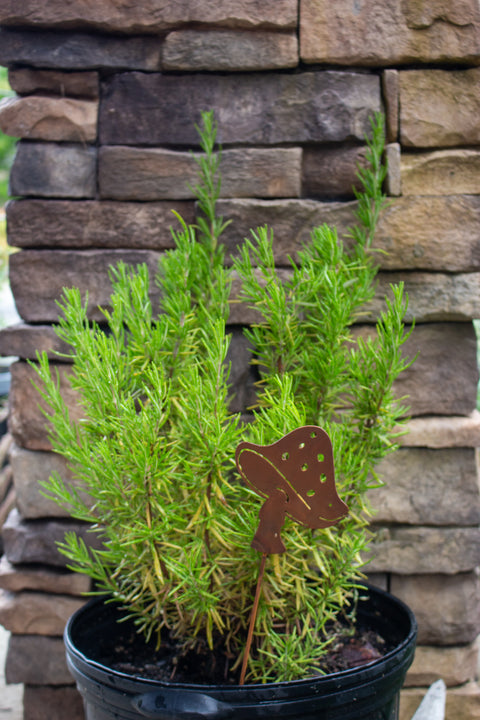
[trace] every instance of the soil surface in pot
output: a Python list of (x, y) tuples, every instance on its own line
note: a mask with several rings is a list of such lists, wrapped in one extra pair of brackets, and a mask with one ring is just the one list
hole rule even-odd
[[(239, 668), (237, 673), (232, 673), (231, 668), (237, 661), (237, 657), (230, 655), (221, 647), (216, 647), (212, 652), (205, 643), (201, 648), (184, 654), (178, 643), (167, 637), (163, 639), (161, 647), (157, 650), (154, 644), (145, 644), (143, 638), (136, 633), (134, 629), (125, 627), (125, 631), (110, 648), (104, 647), (94, 659), (98, 662), (120, 672), (137, 677), (159, 681), (201, 684), (238, 684)], [(374, 631), (367, 628), (360, 627), (346, 633), (339, 633), (321, 664), (312, 668), (311, 675), (321, 675), (361, 666), (383, 657), (391, 649), (383, 638)]]

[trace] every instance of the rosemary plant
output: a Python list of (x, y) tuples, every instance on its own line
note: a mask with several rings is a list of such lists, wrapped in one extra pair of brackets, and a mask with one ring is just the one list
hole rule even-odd
[[(302, 424), (319, 424), (332, 436), (339, 493), (351, 513), (334, 528), (312, 531), (287, 519), (282, 536), (288, 552), (268, 557), (248, 674), (250, 682), (293, 679), (310, 674), (332, 640), (327, 631), (340, 612), (351, 613), (356, 589), (361, 586), (361, 555), (367, 547), (369, 510), (365, 493), (379, 482), (374, 473), (375, 463), (395, 447), (395, 430), (404, 411), (392, 392), (392, 383), (407, 364), (400, 351), (407, 336), (403, 324), (406, 305), (402, 286), (394, 287), (373, 339), (354, 338), (352, 326), (373, 294), (377, 268), (371, 246), (377, 218), (383, 202), (383, 118), (375, 117), (368, 149), (369, 168), (359, 171), (363, 189), (358, 195), (357, 223), (345, 245), (330, 226), (315, 228), (283, 283), (275, 268), (272, 231), (265, 227), (253, 231), (231, 269), (225, 267), (224, 247), (219, 240), (226, 223), (216, 215), (216, 201), (220, 195), (219, 156), (215, 151), (216, 127), (211, 113), (203, 113), (199, 183), (195, 189), (203, 216), (196, 229), (180, 220), (180, 230), (174, 231), (175, 249), (162, 255), (157, 280), (161, 293), (160, 310), (155, 313), (149, 298), (150, 281), (146, 267), (130, 268), (122, 264), (110, 270), (113, 288), (110, 309), (103, 310), (104, 324), (90, 323), (78, 289), (64, 289), (58, 335), (70, 346), (71, 386), (77, 391), (84, 419), (74, 424), (60, 393), (58, 379), (45, 354), (38, 356), (39, 389), (47, 405), (53, 449), (65, 457), (80, 483), (72, 487), (55, 474), (45, 491), (70, 509), (74, 517), (90, 522), (102, 548), (92, 549), (73, 533), (67, 533), (61, 548), (72, 568), (93, 578), (96, 593), (107, 594), (126, 609), (142, 633), (159, 641), (164, 630), (179, 641), (182, 651), (222, 648), (231, 660), (229, 673), (239, 671), (260, 556), (249, 546), (258, 523), (259, 498), (241, 483), (234, 466), (235, 448), (243, 438), (266, 445)], [(247, 424), (230, 410), (227, 321), (233, 271), (242, 279), (241, 300), (256, 309), (259, 319), (247, 332), (259, 370), (258, 402)]]

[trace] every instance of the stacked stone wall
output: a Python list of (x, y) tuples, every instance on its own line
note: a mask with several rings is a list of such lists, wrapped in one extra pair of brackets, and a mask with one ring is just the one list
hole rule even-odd
[[(201, 110), (214, 109), (223, 146), (221, 215), (232, 220), (224, 238), (232, 254), (250, 228), (267, 223), (274, 228), (277, 264), (286, 267), (314, 225), (327, 222), (344, 230), (352, 220), (356, 163), (362, 161), (369, 115), (379, 109), (386, 113), (389, 205), (382, 215), (377, 240), (381, 269), (369, 323), (380, 313), (390, 282), (404, 281), (410, 299), (408, 322), (417, 321), (406, 352), (419, 357), (397, 385), (399, 395), (408, 394), (412, 418), (401, 449), (379, 468), (387, 486), (373, 493), (376, 538), (370, 568), (372, 579), (408, 602), (419, 619), (419, 647), (402, 696), (402, 720), (410, 717), (429, 683), (441, 676), (448, 685), (447, 720), (477, 719), (480, 693), (476, 680), (480, 623), (480, 503), (476, 449), (480, 442), (480, 419), (476, 410), (477, 344), (472, 320), (480, 315), (480, 11), (475, 0), (354, 2), (350, 0), (243, 0), (122, 3), (112, 1), (0, 0), (0, 63), (9, 67), (10, 82), (17, 95), (0, 108), (0, 128), (20, 140), (11, 175), (11, 200), (7, 206), (8, 238), (11, 246), (10, 281), (22, 324), (0, 332), (0, 353), (20, 358), (13, 367), (9, 422), (14, 441), (11, 457), (17, 504), (3, 528), (4, 555), (0, 564), (0, 622), (12, 633), (5, 667), (8, 681), (24, 683), (26, 720), (80, 720), (83, 711), (65, 664), (61, 637), (66, 619), (80, 604), (89, 581), (67, 571), (54, 543), (68, 529), (86, 530), (40, 494), (40, 482), (56, 469), (69, 478), (63, 462), (52, 453), (27, 361), (39, 350), (62, 350), (53, 330), (61, 287), (76, 285), (90, 294), (92, 318), (99, 318), (95, 306), (109, 303), (108, 267), (117, 261), (146, 262), (154, 272), (159, 254), (171, 245), (172, 208), (191, 223), (197, 214), (190, 186), (195, 179), (195, 164), (189, 151), (199, 152), (195, 129)], [(251, 402), (254, 390), (240, 327), (251, 319), (245, 308), (232, 305), (233, 367), (238, 409)], [(67, 382), (68, 365), (58, 362), (59, 378), (74, 414), (78, 410)], [(355, 331), (365, 335), (372, 330), (367, 323)]]

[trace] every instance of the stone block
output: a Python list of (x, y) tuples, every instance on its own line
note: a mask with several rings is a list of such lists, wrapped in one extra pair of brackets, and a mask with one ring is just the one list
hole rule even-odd
[(162, 249), (174, 247), (170, 228), (181, 229), (172, 211), (178, 212), (189, 225), (195, 221), (194, 203), (189, 201), (173, 201), (141, 203), (131, 203), (104, 201), (100, 202), (87, 200), (82, 202), (65, 200), (44, 200), (27, 199), (10, 201), (6, 208), (9, 244), (18, 247), (104, 248), (111, 249), (122, 248), (137, 249)]
[(0, 332), (0, 355), (17, 357), (21, 359), (29, 359), (34, 360), (37, 356), (37, 352), (46, 352), (49, 357), (58, 357), (56, 353), (65, 353), (69, 350), (67, 344), (60, 340), (56, 334), (53, 327), (49, 325), (37, 325), (33, 326), (21, 323), (4, 328)]
[(27, 142), (23, 141), (17, 145), (17, 150), (10, 177), (10, 194), (24, 196), (87, 198), (94, 197), (96, 192), (96, 148), (81, 145)]
[(319, 197), (327, 199), (350, 199), (354, 197), (353, 188), (360, 189), (360, 184), (356, 175), (358, 166), (365, 166), (365, 148), (361, 146), (319, 147), (310, 146), (303, 149), (303, 197)]
[[(193, 199), (195, 195), (192, 189), (198, 182), (199, 168), (195, 157), (189, 153), (159, 149), (113, 146), (101, 148), (99, 154), (99, 183), (100, 197), (117, 200), (147, 201), (166, 199)], [(301, 166), (301, 148), (285, 148), (268, 149), (248, 148), (239, 150), (225, 150), (222, 154), (220, 170), (222, 180), (221, 197), (296, 197), (300, 195)]]
[(12, 634), (33, 635), (62, 636), (67, 621), (71, 615), (85, 603), (84, 599), (69, 596), (53, 595), (31, 591), (12, 594), (0, 590), (0, 623)]
[(385, 107), (386, 133), (386, 138), (388, 143), (396, 143), (398, 139), (399, 127), (399, 84), (398, 71), (394, 69), (385, 69), (382, 75), (382, 88)]
[(449, 647), (438, 647), (417, 645), (413, 662), (406, 675), (405, 687), (416, 687), (429, 686), (440, 677), (448, 687), (457, 686), (475, 679), (477, 670), (478, 656), (478, 641), (464, 645)]
[(447, 147), (480, 144), (480, 128), (477, 121), (480, 110), (480, 68), (473, 68), (466, 70), (413, 70), (400, 72), (400, 128), (402, 145), (413, 147)]
[[(51, 445), (48, 438), (47, 421), (44, 412), (47, 408), (36, 387), (35, 382), (40, 388), (41, 384), (33, 368), (24, 362), (16, 362), (11, 367), (11, 385), (9, 398), (10, 404), (9, 429), (17, 445), (32, 450), (51, 450)], [(68, 365), (57, 365), (61, 392), (69, 407), (72, 419), (76, 420), (81, 417), (81, 409), (77, 403), (78, 397), (71, 388), (68, 378)]]
[(12, 89), (19, 95), (29, 95), (35, 93), (42, 93), (51, 94), (63, 97), (75, 97), (97, 99), (99, 95), (99, 76), (97, 71), (66, 72), (61, 70), (51, 70), (28, 68), (11, 68), (8, 74), (9, 83)]
[(0, 102), (0, 128), (5, 134), (24, 139), (84, 143), (94, 142), (96, 138), (97, 128), (98, 101), (65, 98), (57, 98), (38, 96), (29, 96), (17, 98), (7, 98)]
[(0, 560), (0, 588), (14, 593), (26, 590), (32, 590), (47, 593), (70, 595), (80, 595), (89, 591), (91, 587), (91, 580), (85, 575), (45, 565), (12, 565), (4, 555)]
[(53, 517), (69, 517), (70, 515), (67, 509), (56, 503), (51, 499), (43, 495), (42, 483), (47, 481), (51, 474), (57, 473), (67, 485), (72, 486), (78, 485), (68, 468), (65, 459), (55, 453), (27, 450), (14, 445), (11, 452), (10, 459), (11, 466), (13, 471), (17, 508), (24, 519), (31, 519)]
[(353, 72), (323, 71), (292, 74), (274, 73), (237, 73), (234, 83), (229, 75), (200, 73), (181, 75), (130, 72), (116, 74), (106, 81), (105, 96), (100, 112), (100, 138), (103, 145), (161, 145), (198, 146), (199, 141), (195, 126), (201, 122), (200, 111), (206, 108), (214, 110), (218, 124), (218, 140), (224, 147), (232, 143), (250, 145), (288, 143), (338, 142), (346, 140), (362, 140), (370, 128), (369, 116), (380, 108), (380, 90), (378, 77)]
[(57, 28), (85, 27), (99, 29), (109, 32), (132, 33), (154, 33), (175, 27), (192, 23), (238, 28), (296, 28), (298, 12), (297, 0), (275, 0), (275, 3), (260, 3), (256, 0), (223, 0), (219, 2), (199, 3), (194, 0), (177, 0), (173, 3), (168, 3), (158, 0), (146, 0), (141, 3), (124, 5), (108, 0), (100, 0), (94, 4), (87, 4), (82, 0), (72, 0), (66, 3), (61, 0), (51, 0), (47, 3), (40, 4), (34, 0), (3, 0), (0, 10), (0, 25), (21, 25), (37, 27), (51, 26)]
[(480, 530), (476, 527), (438, 527), (416, 527), (393, 526), (376, 528), (369, 552), (364, 556), (369, 558), (368, 571), (373, 572), (391, 572), (402, 575), (437, 573), (452, 575), (473, 570), (480, 562)]
[(480, 11), (474, 0), (442, 0), (432, 3), (420, 3), (413, 0), (386, 0), (380, 3), (353, 3), (348, 0), (338, 0), (334, 3), (323, 0), (302, 0), (300, 6), (300, 54), (303, 61), (309, 63), (330, 63), (344, 65), (356, 65), (375, 66), (424, 62), (429, 63), (441, 61), (477, 62), (479, 50)]
[[(27, 322), (54, 322), (58, 319), (59, 311), (56, 300), (60, 299), (64, 287), (79, 287), (83, 297), (88, 290), (89, 298), (89, 317), (100, 321), (104, 317), (97, 306), (108, 307), (111, 288), (109, 277), (109, 269), (120, 261), (135, 266), (144, 262), (148, 265), (152, 279), (156, 274), (159, 254), (152, 250), (87, 250), (80, 252), (64, 250), (24, 250), (10, 257), (10, 284), (19, 315)], [(158, 298), (158, 293), (152, 281), (152, 296), (154, 303)]]
[(480, 195), (480, 150), (452, 149), (450, 150), (440, 150), (428, 153), (403, 153), (401, 160), (402, 195)]
[(387, 165), (386, 188), (385, 188), (387, 195), (395, 197), (401, 195), (401, 177), (400, 160), (401, 154), (400, 145), (397, 143), (392, 143), (385, 146), (385, 154)]
[(62, 32), (49, 29), (33, 31), (21, 29), (10, 29), (2, 28), (0, 32), (0, 61), (4, 66), (21, 64), (46, 69), (71, 70), (110, 69), (133, 69), (141, 71), (152, 71), (159, 70), (161, 66), (161, 54), (162, 42), (160, 38), (143, 36), (123, 37), (75, 32)]
[[(476, 272), (453, 274), (429, 272), (411, 272), (407, 273), (391, 272), (389, 273), (379, 273), (377, 289), (374, 300), (365, 307), (366, 312), (371, 313), (371, 318), (378, 317), (385, 307), (384, 299), (390, 292), (390, 286), (403, 282), (405, 290), (409, 298), (409, 304), (404, 320), (409, 323), (415, 320), (419, 323), (448, 322), (462, 322), (469, 321), (480, 316), (480, 273)], [(452, 409), (449, 414), (457, 414)], [(474, 409), (471, 407), (468, 412)]]
[(418, 621), (419, 631), (417, 643), (421, 645), (454, 646), (473, 643), (480, 630), (480, 607), (478, 601), (480, 587), (478, 575), (473, 572), (454, 575), (445, 575), (431, 574), (408, 576), (392, 575), (390, 591), (406, 603), (413, 611)]
[(61, 637), (43, 636), (32, 634), (14, 634), (10, 636), (5, 668), (7, 683), (25, 683), (33, 685), (46, 685), (57, 686), (72, 685), (74, 681), (67, 667), (65, 655), (65, 646)]
[(476, 448), (480, 446), (480, 413), (476, 410), (466, 417), (457, 416), (449, 417), (420, 417), (410, 419), (407, 424), (407, 434), (398, 439), (402, 446), (433, 448), (432, 449), (455, 447), (466, 448)]
[(167, 35), (163, 49), (162, 66), (164, 70), (189, 71), (207, 70), (236, 72), (241, 71), (266, 70), (296, 67), (298, 63), (298, 42), (296, 32), (282, 33), (259, 31), (226, 31), (189, 29), (171, 32)]
[[(447, 690), (445, 714), (445, 720), (480, 720), (480, 686), (475, 682), (469, 682), (464, 685)], [(427, 688), (408, 688), (401, 691), (400, 709), (399, 720), (411, 720), (413, 714), (420, 704), (426, 692)]]
[(27, 564), (36, 563), (64, 568), (67, 562), (65, 558), (58, 550), (57, 543), (63, 542), (66, 531), (73, 531), (90, 546), (99, 548), (100, 544), (96, 535), (90, 531), (90, 525), (78, 521), (62, 519), (52, 519), (28, 521), (22, 519), (15, 509), (10, 514), (2, 529), (5, 555), (11, 564)]
[(398, 197), (390, 201), (381, 213), (374, 242), (375, 246), (385, 252), (378, 258), (383, 269), (394, 270), (409, 270), (418, 269), (432, 271), (461, 272), (470, 272), (480, 269), (480, 197), (471, 195), (453, 195), (448, 196), (418, 196)]
[(411, 525), (446, 525), (471, 526), (480, 523), (480, 497), (478, 485), (475, 450), (471, 448), (463, 448), (436, 450), (424, 448), (403, 448), (383, 459), (376, 467), (376, 471), (385, 485), (370, 492), (369, 497), (375, 512), (374, 519), (376, 523), (401, 523)]
[(24, 713), (23, 720), (67, 720), (84, 720), (85, 717), (84, 712), (83, 702), (79, 693), (75, 687), (63, 686), (63, 687), (27, 685), (24, 690)]

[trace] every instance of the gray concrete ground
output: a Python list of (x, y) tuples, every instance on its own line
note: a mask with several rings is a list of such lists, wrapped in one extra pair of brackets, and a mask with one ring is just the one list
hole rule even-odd
[(5, 676), (4, 671), (6, 654), (8, 643), (9, 633), (0, 625), (0, 720), (22, 720), (23, 716), (23, 685), (7, 685), (5, 682)]

